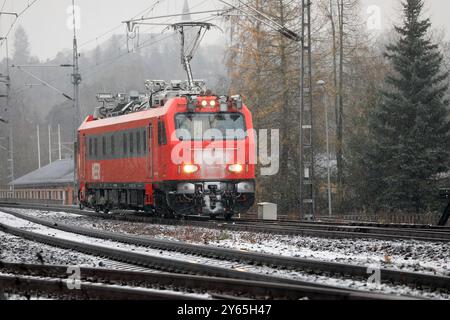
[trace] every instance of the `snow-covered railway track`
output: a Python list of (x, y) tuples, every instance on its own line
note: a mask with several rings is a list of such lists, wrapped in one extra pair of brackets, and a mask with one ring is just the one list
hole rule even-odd
[[(87, 285), (100, 283), (128, 288), (133, 287), (152, 290), (149, 298), (154, 299), (160, 298), (154, 292), (161, 292), (161, 298), (177, 298), (176, 293), (182, 298), (192, 299), (196, 297), (205, 298), (206, 294), (211, 298), (231, 297), (235, 298), (270, 299), (287, 299), (291, 300), (306, 299), (374, 299), (376, 295), (360, 293), (354, 293), (338, 290), (255, 281), (167, 273), (155, 273), (94, 268), (79, 267), (79, 280), (80, 288), (83, 292), (76, 293), (77, 297), (86, 298), (103, 298), (95, 295), (95, 291), (91, 294)], [(27, 279), (51, 279), (54, 283), (59, 279), (60, 287), (67, 286), (67, 266), (38, 265), (7, 263), (0, 263), (0, 284), (6, 283), (15, 276), (20, 285), (24, 284), (20, 277), (28, 277), (23, 280), (27, 283)], [(128, 299), (140, 298), (132, 293)], [(69, 283), (72, 285), (77, 284), (70, 279)], [(14, 287), (9, 281), (9, 288)], [(143, 291), (145, 299), (146, 291)], [(5, 276), (4, 280), (1, 275)]]
[(286, 235), (310, 236), (328, 238), (372, 239), (387, 240), (413, 240), (437, 242), (450, 242), (450, 228), (443, 227), (415, 226), (397, 226), (350, 223), (348, 224), (326, 223), (284, 222), (265, 222), (253, 220), (238, 220), (231, 222), (219, 221), (209, 221), (199, 220), (195, 217), (187, 220), (180, 220), (166, 219), (136, 214), (129, 212), (114, 214), (107, 214), (97, 213), (90, 211), (85, 211), (72, 207), (66, 207), (35, 205), (7, 204), (1, 204), (2, 207), (58, 211), (99, 218), (132, 222), (137, 222), (157, 224), (178, 225), (189, 225), (199, 227), (238, 231), (259, 232)]
[[(210, 279), (214, 283), (214, 278), (222, 278), (231, 279), (244, 282), (255, 285), (259, 283), (265, 283), (271, 285), (277, 284), (285, 287), (281, 291), (285, 290), (290, 286), (302, 294), (302, 297), (307, 298), (345, 299), (399, 299), (398, 295), (375, 293), (353, 289), (349, 289), (325, 284), (291, 279), (285, 277), (271, 276), (259, 273), (213, 265), (184, 260), (167, 258), (154, 255), (149, 255), (131, 251), (116, 248), (112, 246), (107, 247), (90, 243), (86, 243), (57, 237), (53, 234), (46, 234), (48, 231), (38, 233), (30, 231), (25, 228), (14, 227), (1, 222), (0, 225), (0, 231), (6, 232), (30, 240), (35, 241), (71, 250), (77, 250), (77, 251), (131, 264), (173, 273), (187, 274), (191, 277), (196, 276), (205, 276), (204, 280)], [(155, 273), (151, 277), (157, 277), (160, 273)], [(119, 270), (122, 273), (129, 271), (124, 270)]]
[(112, 281), (81, 281), (73, 283), (71, 279), (69, 280), (59, 277), (37, 276), (15, 273), (6, 273), (0, 272), (0, 300), (7, 299), (9, 295), (22, 296), (28, 299), (39, 298), (65, 300), (69, 299), (90, 300), (164, 300), (170, 299), (175, 300), (205, 300), (213, 298), (204, 294), (196, 294), (166, 290), (129, 286), (119, 282), (112, 284)]
[[(397, 223), (382, 223), (370, 222), (347, 220), (339, 220), (339, 222), (336, 221), (337, 219), (326, 217), (322, 217), (316, 221), (309, 221), (287, 220), (284, 219), (275, 221), (255, 219), (253, 218), (242, 218), (237, 221), (248, 223), (279, 224), (288, 226), (309, 225), (337, 226), (344, 226), (367, 227), (381, 228), (398, 229), (402, 229), (423, 230), (427, 231), (450, 232), (450, 227), (444, 226), (431, 225), (421, 224), (409, 224), (405, 223), (401, 224)], [(65, 210), (62, 206), (60, 210)]]
[[(128, 235), (59, 223), (45, 219), (33, 217), (24, 214), (9, 210), (2, 210), (18, 218), (23, 219), (49, 227), (86, 236), (115, 241), (138, 246), (146, 247), (154, 249), (195, 255), (207, 258), (229, 261), (236, 261), (240, 263), (245, 263), (258, 266), (264, 266), (277, 269), (288, 270), (323, 276), (357, 279), (361, 281), (367, 281), (368, 275), (368, 267), (364, 266), (295, 258), (285, 257), (274, 255), (255, 253), (209, 246), (188, 244), (183, 242), (163, 240), (157, 240), (139, 236)], [(380, 278), (382, 282), (391, 285), (406, 285), (412, 288), (425, 288), (433, 290), (442, 290), (445, 292), (450, 292), (450, 277), (410, 272), (406, 272), (387, 269), (380, 269)], [(224, 276), (223, 272), (220, 276)]]

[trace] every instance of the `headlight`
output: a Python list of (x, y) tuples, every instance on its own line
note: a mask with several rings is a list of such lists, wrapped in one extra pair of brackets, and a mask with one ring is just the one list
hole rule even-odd
[(201, 103), (202, 107), (207, 107), (208, 105), (208, 101), (207, 100), (203, 100)]
[(210, 102), (210, 106), (211, 108), (215, 108), (216, 106), (216, 101), (215, 100), (211, 100)]
[(244, 169), (242, 165), (240, 164), (236, 164), (228, 166), (228, 170), (233, 173), (241, 173), (243, 170)]
[(199, 169), (200, 168), (196, 165), (184, 165), (183, 168), (183, 172), (187, 174), (192, 174), (198, 171)]

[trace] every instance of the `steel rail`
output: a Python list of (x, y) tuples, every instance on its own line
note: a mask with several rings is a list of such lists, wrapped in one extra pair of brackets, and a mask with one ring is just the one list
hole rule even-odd
[(80, 289), (69, 289), (65, 280), (54, 278), (47, 278), (18, 275), (4, 274), (0, 274), (0, 288), (2, 288), (3, 292), (20, 293), (24, 294), (29, 297), (42, 294), (50, 296), (63, 297), (67, 299), (99, 300), (193, 300), (202, 300), (202, 297), (195, 297), (180, 293), (165, 292), (162, 290), (153, 290), (149, 289), (128, 287), (98, 283), (80, 282)]
[(359, 221), (343, 220), (340, 222), (335, 222), (336, 219), (324, 218), (319, 219), (318, 221), (306, 221), (284, 220), (278, 220), (274, 221), (257, 219), (253, 218), (243, 218), (236, 221), (250, 223), (275, 224), (296, 226), (303, 225), (313, 225), (336, 226), (353, 226), (396, 229), (427, 230), (437, 231), (444, 232), (450, 232), (450, 227), (433, 225), (421, 224), (409, 224), (405, 223), (401, 224), (397, 223), (380, 223)]
[[(250, 218), (237, 218), (230, 222), (241, 223), (254, 223), (268, 225), (298, 226), (317, 226), (344, 226), (381, 228), (394, 229), (403, 229), (420, 230), (440, 232), (450, 232), (450, 227), (424, 224), (409, 224), (405, 223), (401, 224), (395, 223), (381, 223), (358, 221), (343, 220), (342, 222), (328, 221), (329, 218), (324, 217), (323, 220), (315, 221), (280, 220), (273, 221)], [(74, 213), (80, 214), (85, 213), (94, 214), (94, 211), (82, 211), (74, 206), (65, 206), (37, 204), (22, 204), (10, 202), (0, 202), (0, 206), (6, 207), (43, 210), (54, 211), (58, 211), (62, 210), (66, 211), (70, 210)], [(206, 217), (201, 217), (193, 215), (195, 216), (188, 216), (189, 221), (199, 221), (204, 222), (208, 221), (221, 222), (227, 222), (224, 220), (219, 218), (218, 220), (210, 220)], [(131, 217), (149, 219), (158, 219), (160, 218), (150, 216), (146, 216), (131, 214)], [(95, 216), (107, 217), (108, 216), (100, 213), (95, 213)], [(178, 220), (164, 219), (160, 219), (161, 220), (167, 222)]]
[[(441, 226), (426, 224), (391, 223), (379, 223), (366, 221), (362, 221), (340, 220), (340, 222), (336, 222), (334, 218), (323, 217), (316, 221), (309, 221), (287, 220), (285, 219), (273, 221), (253, 218), (237, 218), (233, 221), (235, 222), (267, 224), (276, 224), (297, 226), (310, 225), (341, 226), (360, 226), (364, 227), (387, 228), (399, 229), (428, 230), (447, 232), (450, 232), (450, 227), (446, 226)], [(75, 210), (79, 213), (79, 209), (75, 206), (61, 205), (54, 205), (36, 204), (26, 203), (22, 204), (14, 202), (0, 202), (0, 206), (11, 207), (37, 209), (42, 209), (44, 208), (50, 211), (58, 210)], [(190, 216), (188, 217), (194, 220), (203, 221), (209, 220), (207, 217)], [(155, 218), (153, 217), (147, 216), (147, 218)]]
[[(181, 290), (185, 292), (203, 293), (206, 292), (213, 297), (251, 298), (256, 299), (272, 299), (295, 300), (307, 298), (310, 299), (351, 299), (355, 298), (362, 299), (366, 298), (371, 299), (375, 297), (373, 294), (346, 292), (345, 293), (340, 290), (328, 289), (267, 282), (232, 279), (168, 273), (153, 273), (133, 271), (80, 267), (80, 280), (87, 282), (111, 283), (119, 285), (140, 286), (154, 288), (158, 289), (165, 288), (176, 291)], [(3, 273), (9, 273), (15, 275), (28, 275), (36, 277), (46, 277), (62, 279), (67, 278), (67, 266), (56, 266), (23, 264), (0, 262), (0, 271)]]
[(385, 240), (416, 240), (432, 242), (450, 242), (450, 230), (444, 229), (432, 230), (398, 229), (341, 225), (313, 224), (300, 224), (293, 226), (273, 225), (266, 223), (255, 223), (214, 221), (172, 220), (133, 214), (120, 215), (114, 214), (109, 215), (87, 211), (83, 211), (74, 208), (30, 205), (7, 205), (3, 207), (30, 209), (53, 211), (64, 211), (68, 213), (114, 220), (159, 224), (174, 225), (185, 225), (228, 230), (237, 231), (259, 232), (266, 233), (317, 237), (334, 238), (354, 238), (359, 239), (363, 238)]

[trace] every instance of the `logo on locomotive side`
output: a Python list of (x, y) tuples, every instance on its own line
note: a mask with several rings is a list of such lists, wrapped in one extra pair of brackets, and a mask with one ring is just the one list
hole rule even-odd
[(92, 166), (92, 179), (95, 180), (100, 180), (101, 178), (101, 168), (100, 163), (94, 163)]

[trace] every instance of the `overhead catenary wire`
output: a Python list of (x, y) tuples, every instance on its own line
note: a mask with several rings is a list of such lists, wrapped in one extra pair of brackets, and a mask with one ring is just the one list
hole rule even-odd
[(4, 0), (4, 1), (0, 10), (0, 11), (4, 11), (3, 10), (6, 4), (7, 0)]
[[(2, 47), (5, 41), (5, 38), (7, 38), (11, 32), (17, 22), (24, 13), (29, 9), (37, 2), (40, 0), (33, 0), (32, 2), (28, 4), (25, 8), (18, 13), (11, 25), (7, 33), (1, 38), (3, 38), (0, 43), (0, 48)], [(6, 2), (5, 0), (5, 2), (4, 5)]]
[[(299, 42), (303, 41), (302, 37), (294, 31), (284, 26), (279, 23), (273, 18), (261, 11), (247, 4), (240, 0), (236, 0), (240, 3), (242, 7), (240, 7), (234, 5), (227, 1), (221, 0), (217, 0), (222, 3), (229, 6), (239, 12), (240, 12), (239, 16), (247, 16), (263, 24), (271, 29), (275, 30), (287, 38), (294, 41)], [(245, 7), (251, 10), (254, 14), (248, 12), (242, 8), (243, 7)], [(222, 14), (223, 16), (228, 15), (226, 14)]]
[[(98, 72), (99, 72), (105, 68), (112, 65), (126, 56), (128, 56), (132, 52), (125, 51), (119, 55), (101, 63), (93, 67), (89, 67), (89, 69), (80, 71), (83, 75), (83, 79), (89, 79), (89, 77)], [(145, 41), (140, 45), (138, 46), (137, 50), (153, 46), (170, 38), (177, 36), (178, 35), (174, 33), (162, 37), (159, 39), (152, 41), (154, 39), (149, 39)], [(214, 16), (216, 17), (211, 17), (199, 19), (194, 22), (208, 22), (221, 17)], [(15, 94), (24, 92), (29, 90), (33, 87), (28, 87), (14, 92)], [(56, 81), (67, 76), (64, 75), (47, 82), (50, 83)], [(126, 46), (124, 45), (121, 49), (125, 50)]]
[[(84, 79), (89, 79), (93, 75), (98, 72), (102, 71), (106, 68), (112, 65), (126, 56), (127, 56), (133, 52), (124, 51), (117, 56), (110, 59), (102, 62), (92, 67), (91, 65), (89, 68), (80, 70), (80, 73), (82, 73)], [(166, 36), (163, 36), (159, 39), (148, 39), (146, 40), (136, 47), (136, 51), (146, 48), (150, 47), (177, 35), (174, 33)], [(208, 22), (213, 20), (222, 18), (221, 16), (217, 15), (211, 17), (210, 16), (201, 18), (193, 21), (196, 22)], [(147, 8), (133, 17), (139, 16), (139, 15), (150, 11), (156, 4), (155, 2), (151, 7)], [(51, 83), (57, 81), (67, 76), (68, 75), (64, 75), (48, 81), (46, 82)], [(191, 10), (203, 5), (210, 0), (205, 0), (200, 3), (192, 7)], [(93, 42), (98, 38), (103, 37), (110, 32), (105, 32), (99, 36), (88, 41)], [(28, 87), (17, 91), (14, 93), (21, 93), (29, 90), (33, 87)], [(156, 26), (153, 26), (142, 31), (146, 33), (156, 28)], [(125, 44), (118, 50), (126, 50), (126, 46)], [(168, 22), (172, 21), (177, 17), (172, 17), (165, 22)], [(108, 30), (112, 32), (119, 27)], [(82, 44), (81, 46), (88, 44), (87, 41)]]
[[(80, 48), (85, 46), (86, 45), (98, 40), (115, 31), (123, 27), (122, 23), (114, 27), (103, 33), (102, 34), (84, 42), (79, 46)], [(157, 5), (161, 4), (160, 3), (166, 1), (164, 0), (158, 0), (149, 7), (136, 14), (132, 19), (134, 19), (139, 16), (141, 15), (145, 15), (151, 12), (153, 12)]]
[[(102, 68), (105, 64), (106, 66), (110, 65), (131, 53), (133, 53), (128, 51), (120, 54), (120, 55), (109, 60), (101, 63), (92, 68), (89, 68), (89, 71), (83, 76), (90, 75), (96, 72), (98, 68)], [(171, 34), (155, 41), (152, 39), (147, 39), (141, 44), (136, 47), (136, 51), (153, 45), (175, 36), (175, 34)], [(205, 0), (191, 8), (191, 10), (201, 6), (211, 0)], [(156, 26), (153, 26), (142, 31), (145, 33), (154, 30)], [(168, 25), (168, 22), (173, 21), (176, 16), (174, 16), (169, 18), (164, 25)], [(218, 18), (217, 16), (213, 18), (208, 17), (205, 22)], [(197, 20), (193, 20), (196, 22), (200, 22), (206, 18), (202, 18)], [(146, 44), (152, 40), (152, 44), (148, 45)], [(138, 14), (131, 19), (133, 19), (140, 14)], [(127, 49), (125, 44), (123, 49)], [(119, 50), (123, 50), (120, 47)]]
[[(94, 38), (83, 43), (79, 46), (78, 45), (79, 48), (84, 46), (103, 37), (112, 32), (122, 27), (122, 24), (119, 25), (99, 35)], [(153, 11), (157, 5), (167, 0), (158, 0), (155, 2), (150, 6), (141, 11), (132, 17), (135, 18), (141, 15), (145, 15)], [(21, 93), (29, 90), (33, 87), (29, 86), (26, 86), (28, 87), (12, 92), (15, 94)], [(39, 0), (35, 0), (30, 4), (23, 10), (20, 12), (19, 17), (21, 15), (36, 2)], [(49, 80), (49, 82), (53, 82), (63, 78), (67, 76), (68, 75), (64, 75), (51, 80)], [(52, 57), (54, 58), (48, 59), (48, 61), (50, 61), (55, 60), (57, 56)], [(3, 6), (5, 5), (7, 0), (5, 0), (3, 4)], [(10, 29), (11, 30), (13, 26), (13, 24)], [(1, 43), (0, 46), (1, 48)]]
[[(127, 51), (124, 52), (118, 56), (110, 60), (101, 63), (93, 68), (90, 68), (88, 72), (84, 74), (84, 78), (87, 78), (92, 75), (99, 71), (99, 68), (102, 69), (105, 67), (108, 67), (131, 53)], [(157, 40), (149, 39), (145, 41), (140, 45), (136, 49), (139, 50), (150, 47), (170, 38), (177, 36), (177, 35), (178, 34), (174, 33), (163, 37)], [(214, 16), (216, 17), (211, 17), (199, 19), (200, 20), (195, 20), (195, 22), (208, 22), (221, 17)]]
[[(103, 68), (103, 67), (111, 65), (129, 54), (133, 53), (131, 52), (125, 51), (118, 56), (107, 61), (101, 63), (92, 68), (89, 68), (88, 72), (84, 74), (85, 78), (97, 72), (99, 68)], [(152, 39), (148, 39), (136, 47), (136, 51), (155, 45), (161, 42), (177, 35), (174, 33), (156, 40)], [(200, 18), (196, 20), (193, 20), (193, 22), (208, 22), (222, 17), (218, 16)], [(194, 9), (200, 6), (209, 1), (210, 0), (205, 0), (190, 9)], [(172, 17), (165, 22), (166, 27), (169, 23), (168, 22), (172, 21), (177, 17)], [(154, 29), (158, 26), (153, 26), (143, 31), (143, 32), (147, 32)], [(126, 44), (123, 49), (126, 50)], [(152, 42), (149, 44), (147, 43)]]

